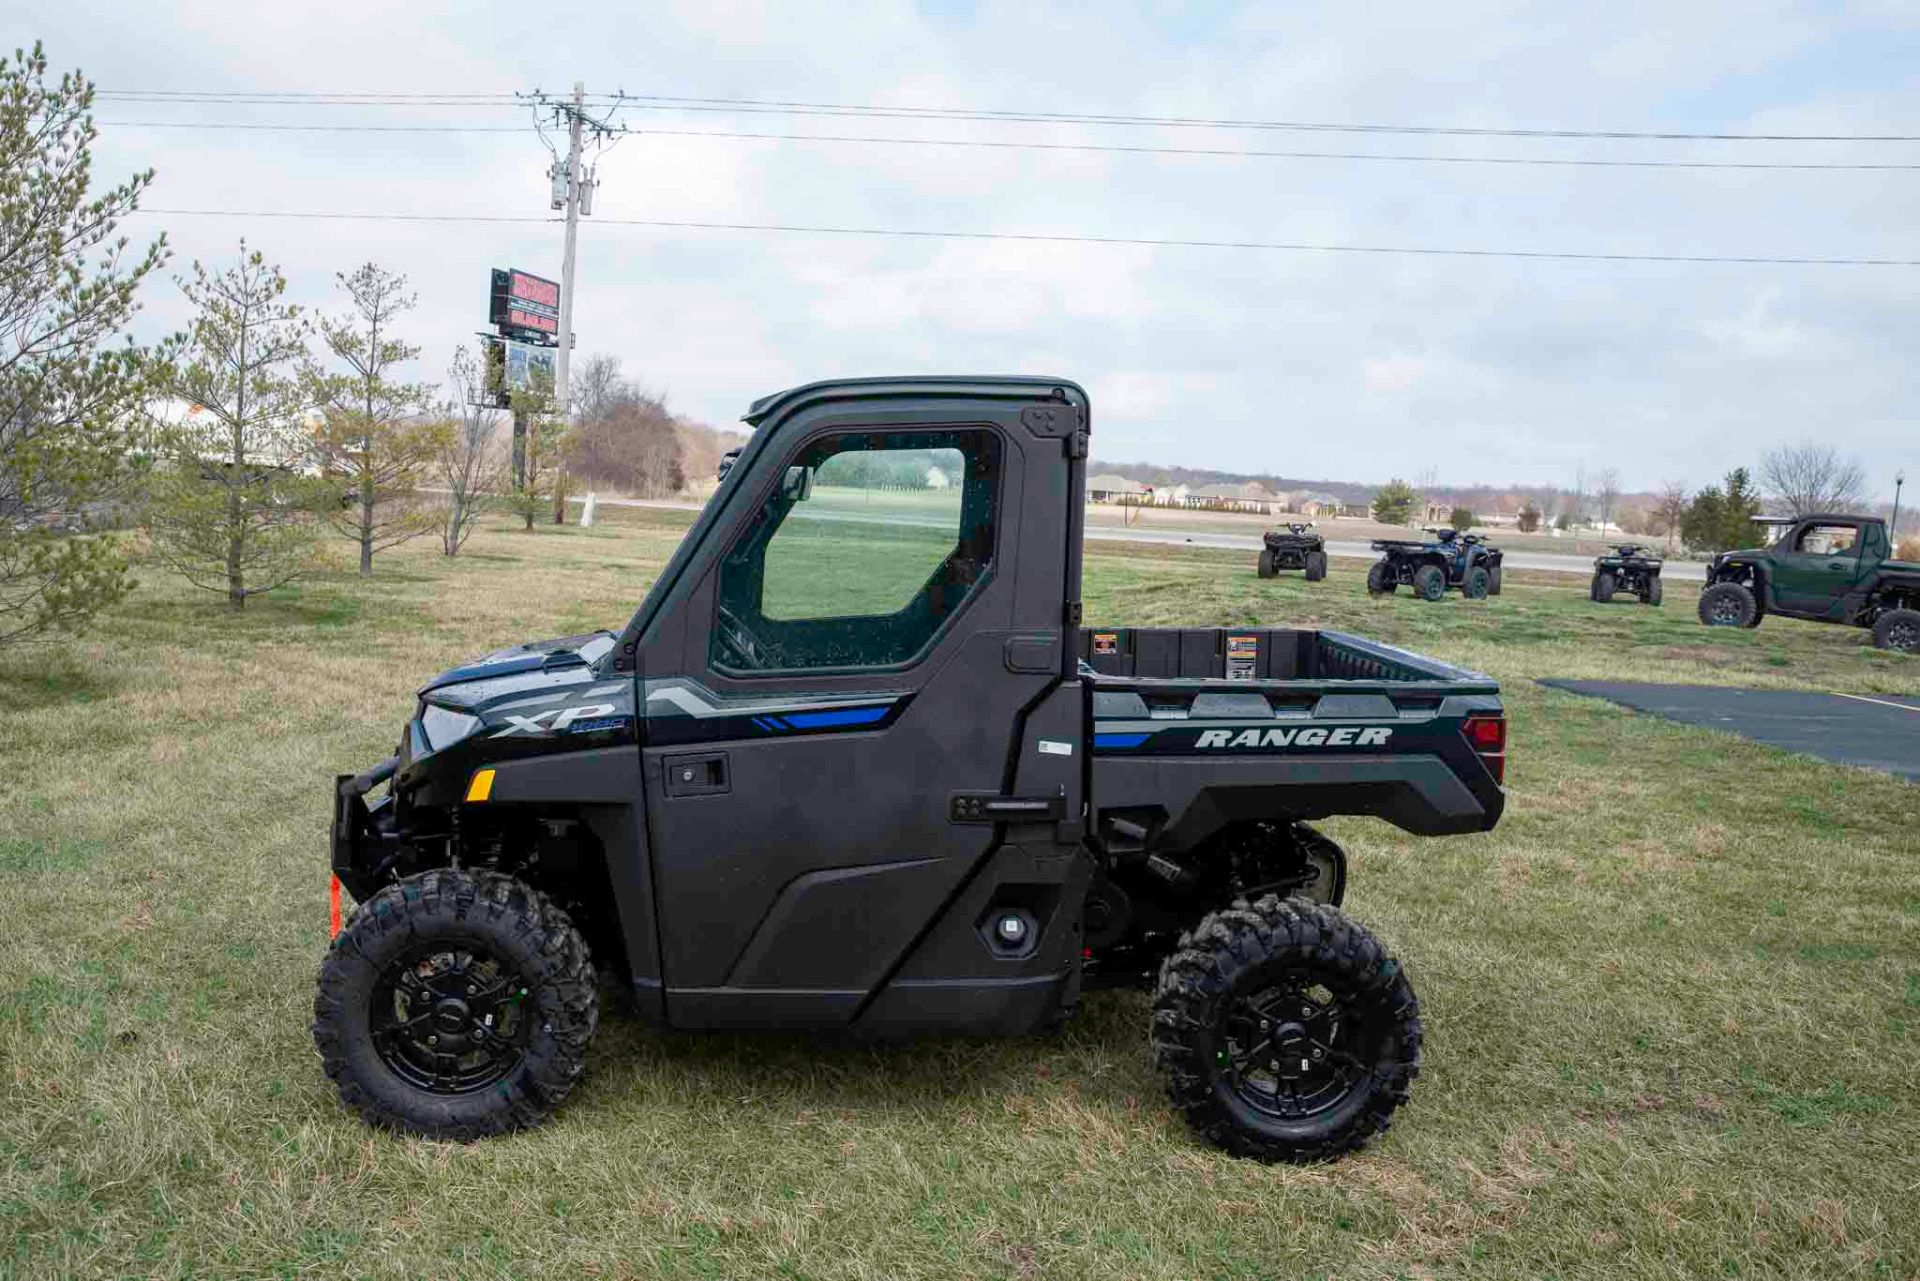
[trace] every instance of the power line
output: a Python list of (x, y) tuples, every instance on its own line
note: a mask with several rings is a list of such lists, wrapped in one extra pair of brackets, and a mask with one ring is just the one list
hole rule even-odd
[[(1367, 245), (1280, 241), (1128, 237), (1078, 234), (962, 231), (800, 224), (604, 218), (601, 224), (676, 230), (699, 230), (842, 236), (1245, 250), (1345, 254), (1596, 262), (1875, 267), (1920, 267), (1920, 259), (1754, 255), (1665, 254)], [(314, 211), (273, 211), (190, 209), (142, 209), (141, 215), (376, 221), (427, 223), (502, 223), (555, 224), (560, 219), (523, 216), (450, 215)]]
[[(1142, 127), (1399, 134), (1439, 136), (1604, 140), (1751, 142), (1920, 142), (1920, 134), (1813, 134), (1511, 128), (1346, 122), (996, 110), (953, 107), (925, 107), (746, 98), (616, 94), (588, 95), (591, 103), (620, 103), (632, 108), (661, 111), (679, 110), (742, 113), (852, 115), (884, 118), (995, 121), (1014, 123), (1111, 125)], [(101, 100), (241, 105), (349, 106), (354, 105), (488, 107), (515, 103), (513, 93), (233, 91), (100, 90), (95, 95)]]
[[(1360, 152), (1040, 142), (818, 134), (778, 132), (646, 128), (635, 133), (650, 136), (866, 144), (1000, 150), (1020, 150), (1236, 158), (1311, 159), (1494, 166), (1763, 171), (1920, 171), (1920, 163), (1677, 161), (1533, 157), (1460, 156)], [(99, 121), (99, 125), (120, 128), (191, 129), (285, 132), (468, 133), (520, 133), (525, 131), (509, 126), (312, 125), (267, 123), (135, 121)]]

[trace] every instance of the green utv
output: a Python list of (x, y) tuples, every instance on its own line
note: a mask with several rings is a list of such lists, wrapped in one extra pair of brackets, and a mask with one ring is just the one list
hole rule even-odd
[(1321, 1160), (1355, 1148), (1385, 1128), (1417, 1075), (1423, 1027), (1407, 971), (1342, 905), (1347, 855), (1310, 824), (1329, 815), (1368, 815), (1422, 836), (1487, 831), (1503, 813), (1507, 727), (1497, 685), (1485, 676), (1354, 636), (1314, 628), (1082, 628), (1080, 587), (1089, 409), (1084, 391), (1060, 379), (923, 377), (817, 383), (758, 401), (747, 416), (755, 431), (632, 618), (621, 629), (511, 646), (425, 683), (388, 760), (334, 782), (331, 872), (360, 904), (324, 959), (314, 1006), (315, 1043), (344, 1103), (374, 1124), (441, 1139), (473, 1139), (538, 1122), (562, 1102), (583, 1070), (605, 983), (651, 1025), (678, 1030), (825, 1032), (888, 1038), (930, 1033), (1019, 1034), (1055, 1028), (1076, 1011), (1083, 988), (1125, 986), (1153, 993), (1141, 1030), (1176, 1106), (1207, 1140), (1261, 1159)]
[(1761, 518), (1754, 523), (1778, 530), (1768, 547), (1724, 552), (1710, 560), (1698, 609), (1700, 621), (1707, 626), (1757, 627), (1766, 614), (1870, 628), (1876, 647), (1906, 653), (1920, 653), (1920, 563), (1893, 560), (1887, 524), (1881, 518), (1853, 515), (1815, 514), (1791, 518)]

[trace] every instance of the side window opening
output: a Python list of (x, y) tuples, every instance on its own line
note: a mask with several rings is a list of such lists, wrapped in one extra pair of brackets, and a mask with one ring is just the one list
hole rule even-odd
[(1001, 462), (1001, 442), (992, 431), (976, 429), (940, 432), (851, 433), (822, 438), (791, 460), (786, 476), (722, 564), (709, 659), (716, 668), (743, 672), (890, 667), (913, 660), (986, 581), (992, 568)]
[(1835, 556), (1851, 556), (1855, 554), (1859, 530), (1851, 526), (1811, 525), (1802, 532), (1797, 550), (1805, 554)]

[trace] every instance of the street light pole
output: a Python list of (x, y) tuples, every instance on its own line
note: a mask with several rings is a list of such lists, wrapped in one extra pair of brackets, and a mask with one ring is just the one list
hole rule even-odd
[(1891, 520), (1889, 524), (1890, 534), (1890, 541), (1897, 546), (1899, 539), (1899, 529), (1898, 522), (1901, 491), (1904, 481), (1904, 470), (1895, 473), (1896, 489)]

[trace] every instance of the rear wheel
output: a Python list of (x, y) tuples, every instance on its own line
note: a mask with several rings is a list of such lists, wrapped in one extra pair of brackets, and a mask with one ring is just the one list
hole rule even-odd
[(1393, 1112), (1406, 1101), (1418, 1069), (1421, 1030), (1417, 1000), (1400, 966), (1367, 931), (1334, 908), (1269, 896), (1212, 913), (1185, 936), (1161, 969), (1153, 1010), (1153, 1046), (1172, 1101), (1201, 1136), (1230, 1152), (1267, 1160), (1316, 1161), (1352, 1151), (1388, 1127)]
[(1463, 593), (1467, 598), (1477, 600), (1486, 598), (1490, 591), (1490, 575), (1485, 568), (1476, 566), (1469, 571), (1463, 584)]
[(1393, 594), (1398, 584), (1392, 576), (1388, 562), (1383, 560), (1370, 566), (1367, 577), (1367, 590), (1370, 595), (1377, 596)]
[(1489, 595), (1497, 597), (1502, 593), (1502, 566), (1497, 563), (1490, 569), (1490, 576)]
[(470, 1140), (536, 1124), (561, 1103), (581, 1073), (598, 1018), (597, 982), (586, 945), (563, 911), (521, 881), (491, 873), (436, 869), (391, 885), (363, 904), (334, 943), (321, 968), (312, 1031), (327, 1074), (335, 1081), (341, 1100), (370, 1124), (437, 1139)]
[(1662, 602), (1662, 580), (1657, 573), (1648, 578), (1646, 588), (1642, 595), (1642, 602), (1651, 606), (1659, 606)]
[(1591, 596), (1594, 601), (1603, 603), (1611, 600), (1617, 588), (1617, 580), (1611, 572), (1603, 570), (1596, 573), (1592, 581)]
[(1321, 550), (1307, 553), (1305, 560), (1305, 576), (1308, 581), (1320, 581), (1325, 578), (1327, 571), (1327, 554)]
[(1446, 572), (1436, 565), (1424, 565), (1415, 571), (1413, 577), (1413, 588), (1415, 595), (1429, 602), (1437, 601), (1443, 598), (1447, 589)]
[(1262, 578), (1271, 578), (1277, 576), (1277, 569), (1274, 552), (1269, 548), (1261, 551), (1258, 562), (1258, 576)]
[(1709, 585), (1702, 593), (1698, 607), (1698, 619), (1707, 626), (1734, 627), (1751, 627), (1757, 620), (1757, 604), (1751, 591), (1741, 583), (1720, 582)]
[(1909, 654), (1920, 653), (1920, 610), (1897, 608), (1882, 613), (1876, 621), (1873, 630), (1874, 644), (1880, 648)]

